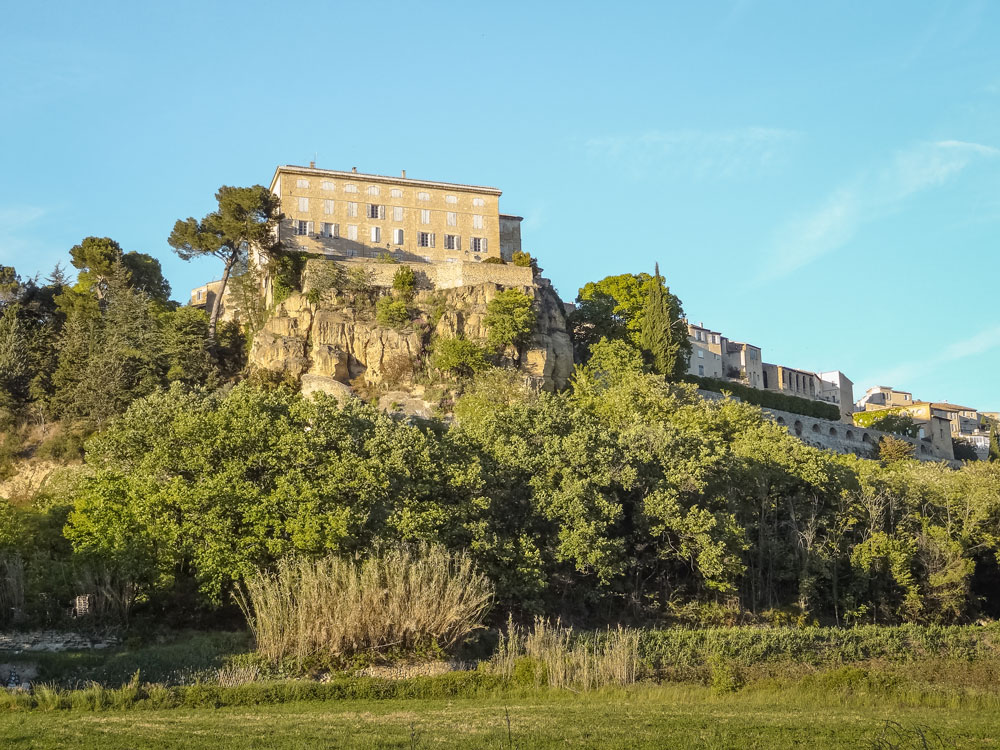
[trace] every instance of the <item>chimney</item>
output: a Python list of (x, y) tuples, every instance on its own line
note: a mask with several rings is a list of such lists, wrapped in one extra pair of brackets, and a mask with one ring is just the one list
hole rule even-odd
[(402, 178), (406, 178), (406, 170), (404, 169), (402, 170), (401, 171), (401, 176)]
[(357, 173), (357, 167), (352, 167), (352, 173)]
[(315, 161), (310, 161), (310, 163), (309, 164), (310, 168), (315, 168)]

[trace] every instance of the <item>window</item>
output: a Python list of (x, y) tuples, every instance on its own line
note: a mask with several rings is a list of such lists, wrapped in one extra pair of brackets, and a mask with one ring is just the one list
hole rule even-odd
[(447, 212), (447, 226), (457, 226), (457, 212)]
[(719, 339), (719, 335), (715, 334), (717, 335), (713, 335), (713, 342), (714, 344), (718, 344), (720, 343)]
[(483, 229), (483, 215), (473, 215), (473, 229)]
[(323, 210), (324, 214), (330, 215), (334, 213), (334, 201), (328, 199), (323, 201)]
[(400, 228), (394, 228), (393, 231), (393, 243), (397, 245), (404, 245), (404, 230)]
[(358, 225), (348, 225), (347, 230), (347, 238), (350, 240), (357, 241), (358, 237)]
[(380, 188), (377, 186), (369, 186), (367, 189), (367, 194), (370, 196), (380, 196)]
[(370, 227), (370, 231), (371, 243), (377, 243), (381, 242), (381, 227), (375, 226)]
[(485, 205), (485, 203), (484, 199), (480, 198), (474, 198), (473, 201), (473, 206), (476, 207), (481, 207)]
[(368, 204), (367, 213), (368, 218), (373, 219), (385, 219), (385, 209), (384, 205)]
[(357, 188), (355, 185), (351, 184), (346, 184), (344, 187), (344, 192), (349, 193), (357, 193)]
[(471, 250), (476, 253), (486, 252), (487, 248), (487, 242), (486, 238), (480, 238), (473, 237), (471, 240)]
[(460, 236), (447, 234), (445, 236), (445, 249), (456, 251), (461, 250), (461, 245)]
[(309, 212), (309, 199), (306, 197), (299, 197), (297, 202), (299, 212)]
[(328, 181), (323, 181), (321, 184), (321, 189), (325, 191), (335, 191), (335, 183)]
[(417, 196), (418, 200), (423, 201), (429, 201), (430, 199), (430, 194), (426, 192), (418, 192)]
[(451, 204), (457, 204), (458, 200), (457, 196), (451, 195), (446, 195), (445, 199), (446, 203)]
[(347, 206), (348, 212), (348, 217), (357, 217), (357, 210), (358, 204), (355, 202), (348, 202)]
[(201, 300), (204, 299), (204, 294), (205, 294), (204, 290), (199, 290), (197, 293), (197, 300)]
[(418, 232), (418, 245), (421, 247), (435, 247), (435, 236), (433, 233), (423, 232)]
[(430, 216), (431, 214), (430, 210), (426, 209), (421, 209), (420, 214), (420, 218), (421, 224), (429, 224), (431, 220)]
[(309, 183), (308, 179), (300, 178), (296, 180), (296, 188), (309, 188)]
[(393, 221), (398, 222), (402, 222), (404, 218), (404, 211), (403, 207), (395, 206), (393, 208)]
[(698, 372), (699, 376), (704, 376), (705, 373), (703, 365), (698, 365)]
[(396, 188), (391, 189), (391, 197), (396, 198), (403, 198), (403, 190)]
[(295, 222), (295, 235), (299, 236), (303, 236), (308, 234), (308, 226), (309, 222), (302, 220)]
[(321, 236), (332, 238), (336, 238), (339, 237), (339, 224), (323, 222), (321, 226)]

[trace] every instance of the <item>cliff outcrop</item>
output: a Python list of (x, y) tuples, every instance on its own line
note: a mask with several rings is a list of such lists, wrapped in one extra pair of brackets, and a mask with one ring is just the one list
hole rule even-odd
[[(434, 336), (485, 340), (487, 333), (485, 322), (487, 304), (504, 288), (492, 282), (416, 293), (410, 305), (411, 321), (398, 329), (378, 325), (371, 298), (328, 293), (322, 295), (295, 293), (277, 305), (253, 340), (250, 355), (250, 366), (301, 384), (306, 392), (319, 389), (343, 394), (350, 383), (399, 388), (420, 365)], [(533, 298), (537, 322), (531, 339), (519, 354), (510, 349), (505, 355), (537, 388), (552, 390), (564, 388), (573, 368), (573, 352), (562, 301), (549, 285), (517, 287)]]

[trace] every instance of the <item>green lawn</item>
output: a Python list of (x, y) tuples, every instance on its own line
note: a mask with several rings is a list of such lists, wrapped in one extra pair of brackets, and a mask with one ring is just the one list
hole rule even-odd
[(930, 748), (1000, 748), (1000, 711), (980, 701), (955, 701), (956, 707), (921, 705), (913, 701), (816, 693), (800, 694), (793, 690), (750, 690), (723, 696), (697, 686), (670, 685), (576, 695), (571, 692), (527, 691), (515, 696), (442, 700), (340, 701), (286, 704), (248, 708), (102, 711), (9, 712), (0, 717), (0, 747), (37, 749), (83, 747), (117, 750), (148, 748), (274, 749), (299, 748), (640, 748), (682, 750), (686, 748), (812, 748), (923, 748), (917, 741), (890, 745), (876, 743), (886, 719), (897, 722), (909, 731), (918, 726), (939, 735), (943, 742), (931, 741)]

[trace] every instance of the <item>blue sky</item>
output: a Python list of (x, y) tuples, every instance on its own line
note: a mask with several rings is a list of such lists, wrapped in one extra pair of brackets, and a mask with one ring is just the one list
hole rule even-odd
[(765, 360), (811, 370), (841, 369), (856, 382), (856, 395), (875, 382), (911, 390), (919, 397), (1000, 410), (1000, 298), (1000, 4), (985, 2), (744, 2), (697, 3), (254, 3), (10, 3), (0, 30), (0, 263), (13, 264), (24, 276), (47, 271), (86, 235), (108, 236), (161, 260), (177, 299), (218, 271), (211, 263), (182, 263), (165, 242), (175, 219), (210, 212), (219, 185), (267, 184), (277, 164), (316, 161), (321, 166), (500, 186), (502, 211), (524, 216), (523, 240), (567, 301), (584, 282), (615, 273), (649, 271), (657, 261), (692, 320), (763, 347)]

